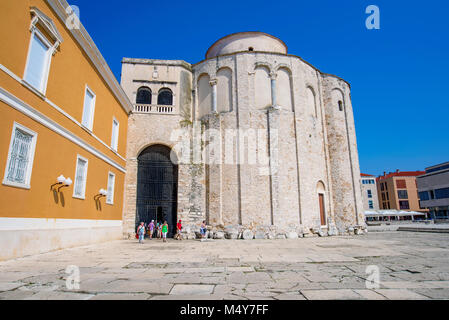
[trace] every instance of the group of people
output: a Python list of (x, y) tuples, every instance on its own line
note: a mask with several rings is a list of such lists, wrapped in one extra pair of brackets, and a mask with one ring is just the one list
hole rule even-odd
[(152, 238), (156, 232), (156, 236), (159, 240), (162, 239), (164, 243), (166, 241), (168, 230), (168, 225), (167, 221), (161, 222), (157, 222), (155, 223), (153, 219), (149, 224), (147, 224), (143, 222), (141, 222), (137, 229), (136, 239), (138, 236), (139, 240), (139, 243), (143, 243), (146, 233), (149, 237), (151, 241)]
[[(157, 239), (162, 239), (165, 243), (167, 238), (168, 228), (168, 224), (166, 220), (164, 223), (158, 221), (155, 225), (154, 219), (148, 224), (141, 222), (137, 229), (136, 238), (138, 238), (140, 243), (144, 242), (146, 232), (151, 240), (156, 232)], [(177, 240), (182, 240), (182, 233), (181, 235), (182, 227), (182, 222), (183, 221), (179, 220), (176, 226), (176, 234), (174, 238)], [(204, 238), (206, 237), (207, 227), (206, 222), (204, 219), (200, 228), (201, 237)]]

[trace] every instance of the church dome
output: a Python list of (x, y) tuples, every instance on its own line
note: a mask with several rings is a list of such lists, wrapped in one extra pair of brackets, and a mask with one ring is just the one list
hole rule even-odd
[(254, 31), (250, 32), (241, 32), (228, 35), (218, 40), (210, 47), (206, 53), (206, 59), (212, 58), (217, 56), (244, 51), (260, 51), (287, 54), (287, 47), (283, 41), (271, 35), (261, 32)]

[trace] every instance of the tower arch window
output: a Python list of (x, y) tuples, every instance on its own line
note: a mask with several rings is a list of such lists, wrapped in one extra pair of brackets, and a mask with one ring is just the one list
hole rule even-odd
[(152, 93), (150, 88), (146, 87), (140, 87), (137, 92), (136, 99), (136, 103), (139, 104), (151, 104), (152, 97)]
[(338, 102), (339, 111), (343, 111), (343, 103), (340, 99)]
[(172, 105), (173, 103), (173, 95), (171, 90), (167, 88), (163, 88), (165, 89), (161, 89), (158, 94), (158, 99), (157, 104), (160, 105)]

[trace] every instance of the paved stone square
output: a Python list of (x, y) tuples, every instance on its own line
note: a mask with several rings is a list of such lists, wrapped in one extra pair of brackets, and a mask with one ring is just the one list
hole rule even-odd
[[(449, 299), (449, 234), (406, 232), (397, 231), (370, 233), (358, 236), (325, 237), (273, 240), (244, 240), (182, 241), (170, 240), (166, 243), (153, 239), (140, 244), (132, 240), (116, 241), (69, 249), (0, 262), (0, 299), (228, 299), (291, 299), (295, 300), (316, 299)], [(70, 265), (78, 266), (80, 273), (80, 288), (69, 290), (66, 285), (67, 276), (66, 268)], [(367, 266), (378, 266), (380, 273), (380, 288), (366, 287), (366, 281), (373, 273), (367, 273)]]

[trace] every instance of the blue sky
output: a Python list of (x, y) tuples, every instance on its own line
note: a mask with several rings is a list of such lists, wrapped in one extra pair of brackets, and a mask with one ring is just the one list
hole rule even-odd
[[(395, 170), (421, 170), (429, 166), (449, 160), (449, 5), (447, 0), (407, 1), (360, 1), (356, 0), (282, 1), (162, 1), (142, 0), (112, 1), (69, 0), (70, 4), (79, 6), (81, 20), (119, 81), (122, 57), (170, 59), (181, 59), (193, 64), (202, 60), (207, 49), (214, 41), (228, 34), (243, 31), (262, 31), (278, 37), (286, 43), (291, 54), (298, 55), (324, 72), (338, 75), (351, 83), (352, 95), (361, 171), (376, 175)], [(365, 8), (372, 3), (380, 8), (380, 30), (368, 30), (365, 26), (366, 17)]]

